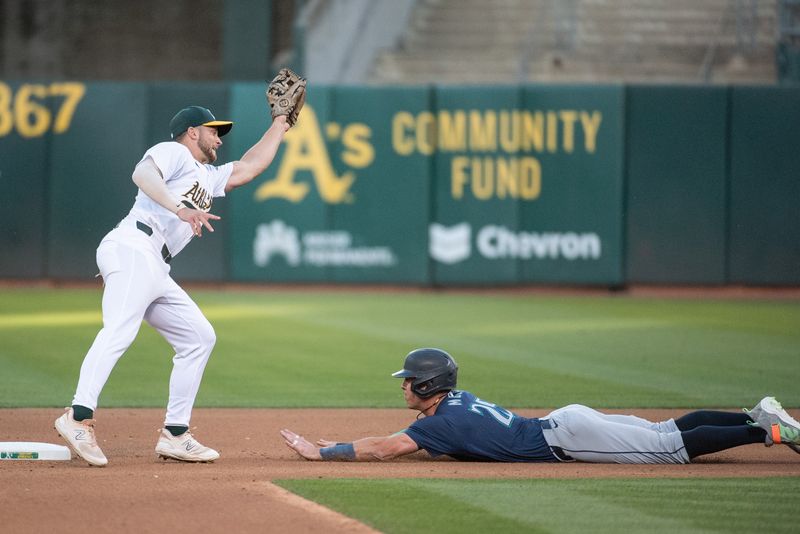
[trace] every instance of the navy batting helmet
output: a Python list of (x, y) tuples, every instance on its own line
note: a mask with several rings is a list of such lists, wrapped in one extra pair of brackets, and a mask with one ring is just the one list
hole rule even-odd
[(427, 398), (438, 392), (451, 390), (456, 387), (458, 366), (453, 358), (446, 352), (440, 349), (432, 348), (421, 348), (410, 352), (406, 357), (403, 369), (392, 374), (393, 377), (402, 378), (414, 378), (411, 384), (411, 391), (421, 398)]

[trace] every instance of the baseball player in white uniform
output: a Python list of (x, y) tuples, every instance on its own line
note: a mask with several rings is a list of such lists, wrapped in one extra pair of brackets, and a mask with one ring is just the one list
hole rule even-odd
[(102, 301), (103, 326), (85, 357), (72, 405), (55, 422), (55, 428), (78, 455), (92, 465), (104, 466), (108, 461), (96, 441), (93, 418), (100, 394), (114, 366), (135, 339), (143, 319), (158, 331), (175, 350), (165, 422), (156, 446), (156, 453), (161, 457), (190, 462), (208, 462), (219, 458), (218, 452), (199, 443), (189, 430), (192, 409), (205, 367), (215, 343), (214, 329), (191, 298), (170, 276), (170, 262), (195, 236), (200, 237), (204, 227), (213, 233), (212, 221), (220, 218), (210, 212), (213, 199), (249, 182), (264, 171), (272, 161), (289, 126), (286, 116), (276, 116), (262, 138), (237, 161), (214, 167), (221, 138), (231, 130), (233, 122), (217, 120), (210, 110), (199, 106), (190, 106), (178, 112), (170, 122), (171, 141), (159, 143), (147, 150), (131, 175), (139, 190), (130, 213), (103, 238), (97, 250), (96, 259), (105, 286)]

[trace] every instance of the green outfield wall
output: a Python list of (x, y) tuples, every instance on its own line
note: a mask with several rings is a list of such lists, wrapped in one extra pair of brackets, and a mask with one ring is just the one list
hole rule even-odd
[(0, 255), (0, 276), (27, 278), (37, 278), (46, 276), (47, 207), (46, 203), (49, 196), (49, 160), (50, 134), (46, 131), (35, 136), (21, 135), (15, 131), (13, 117), (10, 110), (13, 95), (18, 94), (24, 83), (0, 83), (0, 186), (2, 190), (0, 197)]
[[(433, 286), (539, 284), (619, 286), (629, 284), (800, 285), (800, 186), (797, 179), (800, 166), (800, 87), (580, 86), (430, 86), (377, 88), (312, 85), (300, 122), (288, 132), (274, 163), (251, 183), (214, 202), (212, 212), (222, 216), (215, 233), (196, 240), (173, 261), (173, 275), (180, 280), (225, 280), (288, 283), (384, 283)], [(188, 104), (202, 104), (236, 123), (219, 153), (221, 163), (239, 157), (260, 138), (270, 122), (262, 83), (127, 83), (0, 81), (0, 278), (90, 279), (96, 272), (94, 251), (102, 236), (126, 214), (137, 191), (129, 176), (142, 154), (151, 144), (168, 139), (167, 125), (174, 112)]]
[(735, 88), (731, 90), (730, 107), (730, 171), (728, 280), (733, 283), (754, 284), (800, 283), (800, 89), (782, 87), (778, 88)]
[(638, 86), (627, 89), (626, 144), (627, 151), (626, 172), (626, 244), (626, 280), (630, 283), (694, 283), (718, 285), (726, 282), (728, 88), (722, 87), (700, 87)]

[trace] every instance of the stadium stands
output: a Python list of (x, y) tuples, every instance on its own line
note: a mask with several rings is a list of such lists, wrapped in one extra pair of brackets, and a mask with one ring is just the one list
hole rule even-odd
[(412, 14), (409, 28), (397, 47), (378, 56), (370, 73), (370, 83), (423, 83), (435, 80), (456, 83), (538, 82), (647, 83), (745, 83), (770, 84), (776, 82), (775, 51), (777, 30), (776, 0), (419, 0)]

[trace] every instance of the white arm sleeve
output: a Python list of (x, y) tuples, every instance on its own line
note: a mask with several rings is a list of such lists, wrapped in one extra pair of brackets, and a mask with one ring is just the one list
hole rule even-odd
[(184, 207), (172, 194), (168, 189), (158, 168), (150, 157), (147, 157), (137, 165), (133, 173), (132, 178), (133, 182), (149, 197), (163, 207), (171, 212), (176, 214), (180, 209)]

